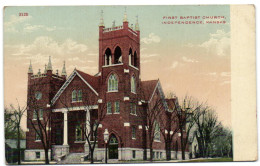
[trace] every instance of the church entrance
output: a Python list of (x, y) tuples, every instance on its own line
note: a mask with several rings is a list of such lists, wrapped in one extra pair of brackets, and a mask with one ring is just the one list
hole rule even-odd
[(116, 135), (112, 135), (109, 141), (108, 152), (109, 150), (109, 159), (118, 159), (118, 141), (116, 137), (114, 136)]

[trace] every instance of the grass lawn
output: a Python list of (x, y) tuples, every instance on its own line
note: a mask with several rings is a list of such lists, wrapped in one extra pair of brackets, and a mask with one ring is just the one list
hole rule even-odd
[(197, 159), (186, 161), (182, 161), (185, 162), (231, 162), (234, 160), (231, 158), (211, 158), (207, 159)]

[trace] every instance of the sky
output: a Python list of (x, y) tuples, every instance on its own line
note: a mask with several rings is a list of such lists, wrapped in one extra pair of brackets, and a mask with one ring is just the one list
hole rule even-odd
[[(6, 7), (4, 10), (4, 78), (5, 96), (4, 101), (6, 106), (17, 103), (16, 98), (21, 105), (25, 105), (27, 92), (27, 73), (29, 64), (31, 59), (34, 73), (38, 72), (39, 69), (44, 70), (44, 65), (48, 63), (48, 57), (51, 56), (54, 71), (58, 69), (60, 74), (64, 60), (66, 63), (66, 67), (68, 75), (72, 72), (75, 67), (80, 70), (90, 74), (96, 74), (98, 71), (98, 28), (101, 10), (104, 10), (104, 19), (105, 27), (111, 27), (114, 20), (117, 26), (122, 25), (124, 13), (126, 9), (129, 25), (135, 24), (137, 14), (139, 22), (141, 38), (141, 80), (160, 79), (165, 94), (173, 92), (181, 99), (186, 95), (190, 95), (201, 101), (205, 101), (216, 110), (220, 121), (226, 126), (231, 127), (231, 113), (230, 60), (230, 28), (229, 19), (230, 13), (228, 5), (209, 6), (205, 5), (197, 6), (94, 6), (54, 7)], [(224, 16), (216, 21), (226, 21), (226, 24), (162, 24), (164, 16), (176, 16), (179, 18), (182, 16)], [(28, 13), (28, 16), (19, 16), (19, 13)], [(211, 20), (209, 19), (199, 19), (204, 22)]]

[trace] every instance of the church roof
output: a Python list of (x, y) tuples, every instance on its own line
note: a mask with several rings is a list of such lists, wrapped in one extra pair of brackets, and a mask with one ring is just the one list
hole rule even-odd
[(86, 81), (98, 92), (99, 84), (99, 77), (90, 75), (79, 70), (76, 70), (84, 79)]
[(141, 81), (142, 97), (145, 101), (149, 101), (151, 98), (159, 81), (160, 80), (149, 80), (145, 81)]

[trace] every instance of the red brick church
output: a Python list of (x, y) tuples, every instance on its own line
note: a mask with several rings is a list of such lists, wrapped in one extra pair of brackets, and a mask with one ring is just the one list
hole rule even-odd
[[(100, 124), (96, 126), (97, 132), (97, 140), (94, 155), (95, 160), (104, 160), (105, 156), (105, 148), (104, 133), (108, 133), (109, 138), (107, 144), (107, 155), (108, 159), (128, 160), (142, 160), (146, 155), (149, 159), (149, 144), (148, 144), (146, 119), (143, 118), (139, 112), (146, 111), (148, 106), (159, 99), (165, 100), (164, 105), (165, 112), (170, 109), (164, 97), (164, 93), (161, 86), (159, 79), (145, 81), (141, 81), (140, 74), (141, 69), (140, 60), (140, 31), (137, 17), (135, 25), (129, 27), (126, 14), (125, 13), (122, 26), (117, 26), (113, 23), (112, 28), (105, 28), (104, 23), (103, 16), (101, 16), (99, 27), (99, 61), (98, 73), (94, 75), (90, 75), (82, 71), (75, 69), (67, 78), (65, 61), (61, 74), (53, 72), (51, 58), (43, 73), (33, 74), (32, 66), (30, 63), (28, 74), (28, 96), (27, 100), (28, 104), (26, 142), (25, 160), (43, 160), (45, 156), (41, 140), (33, 128), (31, 122), (36, 121), (36, 114), (42, 121), (46, 115), (47, 110), (51, 110), (51, 119), (47, 127), (48, 136), (51, 143), (49, 153), (52, 158), (59, 160), (64, 156), (74, 153), (89, 154), (89, 149), (85, 134), (86, 130), (91, 131), (89, 123), (100, 120)], [(156, 120), (153, 147), (154, 159), (166, 159), (165, 143), (160, 131), (160, 124)], [(177, 133), (172, 149), (172, 158), (181, 158), (180, 141)], [(34, 106), (36, 104), (40, 109), (36, 110)], [(93, 135), (91, 139), (93, 142)]]

